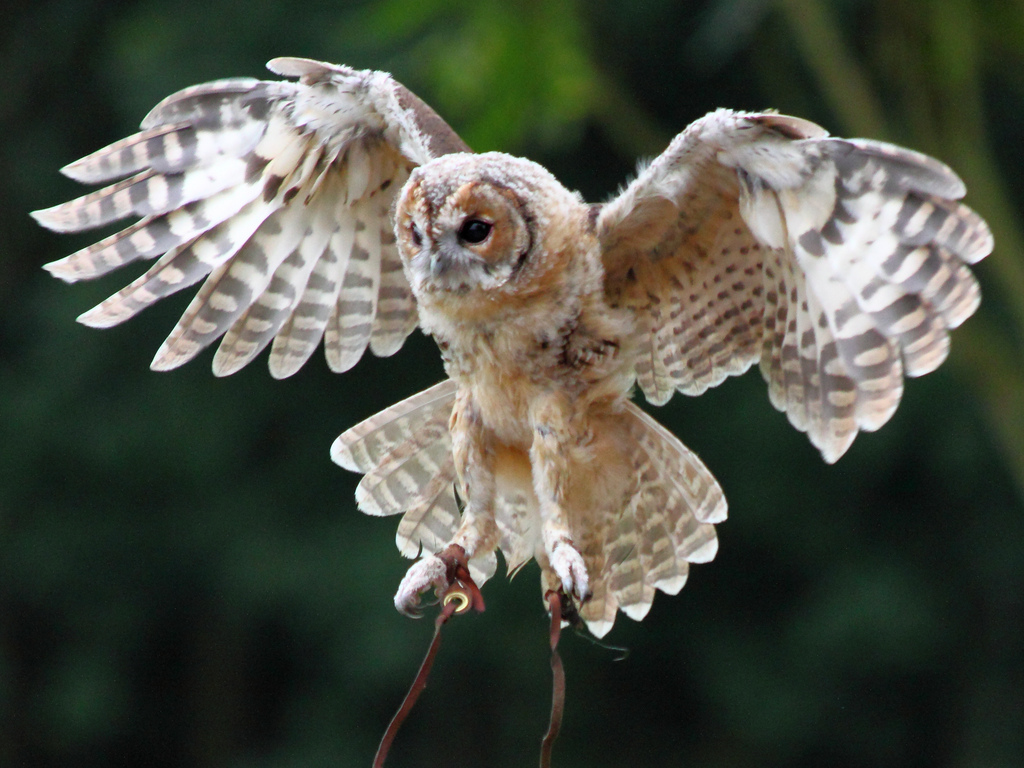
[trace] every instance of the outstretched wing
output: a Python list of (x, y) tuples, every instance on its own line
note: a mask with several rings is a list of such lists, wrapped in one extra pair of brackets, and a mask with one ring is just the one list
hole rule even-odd
[(469, 149), (433, 110), (388, 75), (301, 59), (279, 58), (267, 64), (278, 75), (300, 78), (298, 82), (228, 79), (186, 89), (161, 102), (142, 122), (142, 131), (67, 166), (62, 172), (83, 183), (116, 183), (77, 199), (33, 214), (42, 225), (61, 232), (86, 230), (138, 215), (141, 221), (46, 267), (67, 282), (93, 278), (138, 259), (157, 259), (149, 271), (78, 319), (96, 328), (119, 324), (162, 297), (207, 279), (152, 362), (153, 369), (174, 369), (224, 335), (212, 367), (218, 376), (239, 371), (273, 340), (269, 364), (274, 377), (286, 377), (300, 368), (323, 338), (330, 368), (342, 372), (355, 364), (368, 346), (377, 355), (393, 355), (417, 324), (417, 311), (395, 247), (391, 211), (394, 199), (414, 167), (442, 154)]
[(904, 374), (915, 377), (934, 370), (947, 357), (948, 332), (974, 313), (981, 294), (968, 267), (990, 253), (994, 242), (985, 221), (959, 201), (965, 186), (950, 169), (930, 157), (881, 142), (832, 138), (811, 122), (773, 114), (744, 114), (720, 110), (691, 125), (616, 198), (598, 210), (596, 224), (606, 270), (606, 292), (612, 305), (630, 307), (637, 314), (640, 354), (635, 373), (648, 400), (664, 404), (675, 390), (696, 395), (759, 362), (773, 403), (832, 463), (844, 453), (860, 429), (875, 430), (889, 419), (901, 398)]

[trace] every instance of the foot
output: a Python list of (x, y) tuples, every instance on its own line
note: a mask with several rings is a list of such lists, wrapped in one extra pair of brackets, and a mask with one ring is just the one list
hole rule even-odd
[(548, 556), (551, 567), (559, 579), (563, 592), (573, 597), (581, 603), (590, 598), (589, 576), (582, 556), (569, 540), (562, 539), (556, 542)]
[(413, 618), (421, 617), (420, 604), (420, 595), (432, 586), (439, 598), (450, 585), (451, 581), (448, 576), (448, 567), (438, 555), (433, 554), (423, 558), (411, 566), (402, 580), (395, 595), (394, 600), (395, 607), (400, 613)]
[(479, 590), (469, 574), (465, 549), (457, 544), (450, 544), (443, 552), (425, 557), (411, 566), (400, 584), (393, 601), (397, 610), (407, 616), (417, 618), (422, 614), (419, 610), (420, 595), (432, 587), (439, 600), (454, 587), (467, 597), (472, 608), (478, 611), (484, 611), (484, 602)]

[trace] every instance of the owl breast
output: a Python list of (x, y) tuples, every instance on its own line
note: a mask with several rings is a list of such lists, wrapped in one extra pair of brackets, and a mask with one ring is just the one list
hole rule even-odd
[(632, 317), (606, 307), (602, 297), (584, 297), (571, 300), (541, 302), (500, 323), (441, 323), (435, 334), (441, 349), (448, 375), (471, 394), (479, 417), (494, 436), (504, 444), (528, 450), (533, 438), (533, 406), (545, 397), (560, 393), (580, 414), (619, 409), (633, 385)]
[(532, 445), (536, 403), (561, 394), (577, 413), (586, 414), (598, 403), (621, 405), (632, 383), (632, 361), (626, 341), (633, 336), (632, 318), (608, 306), (604, 292), (604, 272), (590, 208), (536, 163), (496, 153), (442, 157), (414, 171), (398, 202), (395, 227), (400, 254), (417, 303), (421, 328), (439, 343), (448, 375), (470, 396), (476, 415), (501, 443), (526, 450)]

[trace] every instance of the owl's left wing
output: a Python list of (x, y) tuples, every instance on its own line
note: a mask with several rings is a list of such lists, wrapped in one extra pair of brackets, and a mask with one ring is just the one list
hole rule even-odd
[(67, 166), (63, 173), (83, 183), (115, 183), (67, 203), (33, 213), (40, 224), (61, 232), (87, 230), (138, 215), (139, 222), (46, 267), (67, 282), (94, 278), (138, 259), (156, 259), (154, 265), (134, 282), (79, 318), (84, 324), (104, 328), (124, 321), (155, 301), (206, 278), (204, 284), (156, 356), (151, 367), (162, 371), (181, 365), (223, 335), (213, 366), (216, 375), (233, 374), (273, 341), (269, 364), (273, 376), (286, 377), (300, 368), (323, 339), (330, 368), (344, 372), (358, 361), (368, 346), (376, 355), (394, 354), (417, 323), (417, 311), (397, 253), (391, 217), (393, 201), (413, 168), (437, 156), (469, 149), (432, 109), (385, 73), (364, 71), (304, 59), (280, 58), (267, 64), (273, 72), (299, 82), (229, 79), (188, 88), (164, 100), (142, 121), (142, 131)]
[(948, 332), (974, 313), (981, 295), (968, 267), (990, 253), (994, 242), (985, 222), (959, 201), (965, 186), (949, 168), (930, 157), (878, 141), (833, 139), (811, 122), (773, 114), (742, 114), (719, 109), (686, 129), (612, 201), (596, 210), (596, 225), (606, 271), (606, 293), (612, 305), (632, 308), (637, 320), (640, 352), (636, 369), (638, 383), (650, 402), (665, 403), (675, 390), (696, 395), (759, 362), (772, 402), (832, 463), (844, 453), (860, 429), (876, 430), (891, 417), (902, 395), (903, 377), (926, 374), (942, 363), (948, 351)]

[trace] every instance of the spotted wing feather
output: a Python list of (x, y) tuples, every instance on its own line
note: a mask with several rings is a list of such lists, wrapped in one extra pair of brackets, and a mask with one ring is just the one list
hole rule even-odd
[(696, 395), (759, 362), (771, 399), (831, 462), (843, 455), (859, 430), (876, 430), (891, 417), (901, 398), (904, 374), (914, 377), (934, 370), (948, 355), (949, 332), (973, 313), (979, 302), (978, 286), (968, 267), (989, 253), (994, 243), (985, 221), (960, 202), (965, 186), (950, 169), (930, 157), (880, 142), (836, 139), (809, 122), (772, 114), (740, 114), (721, 109), (690, 126), (618, 196), (598, 210), (596, 224), (606, 270), (606, 292), (612, 304), (633, 309), (638, 329), (637, 380), (647, 399), (665, 403), (675, 390)]

